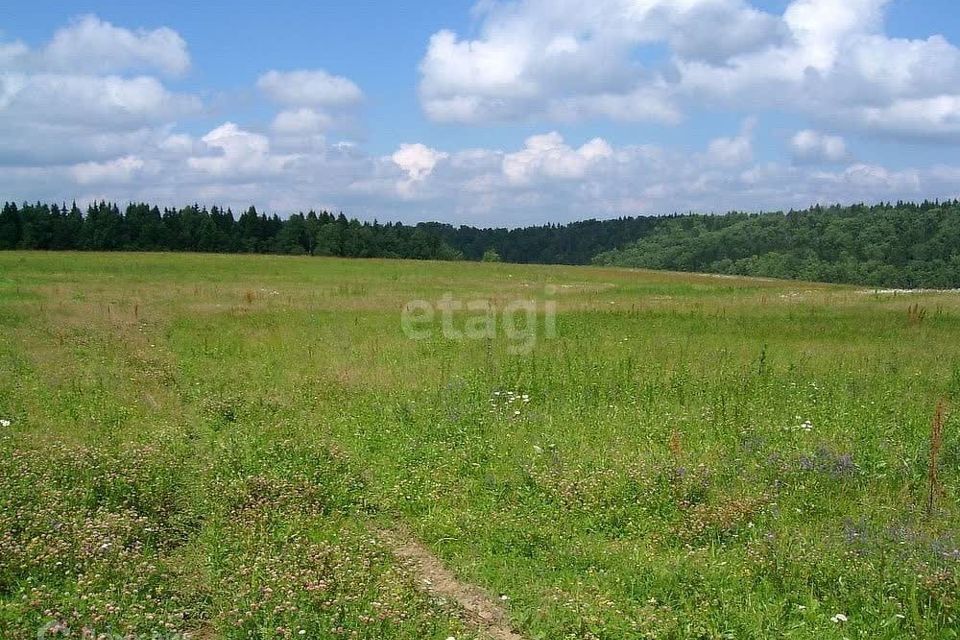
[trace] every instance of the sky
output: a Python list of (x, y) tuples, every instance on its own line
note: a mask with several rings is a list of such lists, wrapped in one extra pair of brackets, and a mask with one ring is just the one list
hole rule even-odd
[(222, 2), (8, 1), (0, 9), (0, 201), (145, 201), (171, 207), (195, 203), (278, 213), (326, 209), (365, 219), (503, 226), (692, 211), (783, 210), (821, 204), (960, 198), (960, 9), (953, 0), (488, 0)]

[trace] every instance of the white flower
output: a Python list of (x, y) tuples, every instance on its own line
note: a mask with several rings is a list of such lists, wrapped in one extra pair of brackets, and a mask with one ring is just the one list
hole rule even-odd
[(836, 613), (831, 619), (832, 622), (837, 623), (843, 623), (848, 621), (848, 617), (841, 613)]
[(13, 424), (12, 423), (11, 421), (7, 419), (0, 419), (0, 427), (5, 427), (3, 428), (9, 427)]

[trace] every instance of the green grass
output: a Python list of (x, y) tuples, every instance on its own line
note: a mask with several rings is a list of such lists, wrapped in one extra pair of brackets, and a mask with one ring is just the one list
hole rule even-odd
[[(197, 638), (469, 638), (475, 633), (452, 605), (429, 596), (373, 535), (381, 527), (411, 532), (461, 577), (500, 595), (516, 629), (529, 638), (859, 638), (958, 637), (960, 584), (960, 420), (947, 417), (936, 512), (925, 514), (930, 424), (938, 398), (960, 399), (960, 296), (954, 294), (878, 295), (847, 287), (594, 268), (201, 255), (0, 253), (0, 418), (13, 421), (0, 432), (0, 637), (31, 638), (49, 622), (110, 634), (190, 634)], [(556, 299), (558, 337), (538, 340), (531, 353), (513, 354), (503, 332), (490, 341), (409, 340), (401, 330), (400, 311), (409, 300), (437, 300), (448, 291), (461, 300)], [(907, 308), (915, 302), (929, 311), (921, 323), (908, 321)]]

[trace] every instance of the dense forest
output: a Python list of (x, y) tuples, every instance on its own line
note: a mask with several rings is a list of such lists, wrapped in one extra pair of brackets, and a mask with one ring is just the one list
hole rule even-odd
[(823, 207), (785, 213), (744, 214), (734, 213), (721, 216), (689, 215), (664, 220), (647, 236), (624, 247), (599, 254), (594, 260), (595, 264), (731, 274), (908, 288), (922, 287), (935, 288), (960, 287), (960, 201), (909, 203)]
[(519, 263), (568, 264), (574, 265), (587, 264), (598, 254), (646, 236), (666, 218), (655, 217), (627, 217), (607, 220), (588, 220), (562, 225), (557, 224), (510, 229), (498, 228), (481, 229), (467, 226), (456, 227), (434, 223), (424, 225), (438, 233), (443, 240), (469, 260), (481, 260), (485, 252), (492, 250), (506, 262)]
[(658, 217), (630, 217), (510, 229), (485, 229), (436, 223), (416, 224), (365, 222), (324, 211), (295, 214), (286, 219), (257, 212), (253, 206), (236, 218), (230, 209), (191, 206), (178, 209), (139, 204), (92, 203), (83, 211), (76, 205), (6, 203), (0, 213), (0, 249), (189, 251), (271, 253), (352, 257), (379, 257), (442, 260), (503, 260), (516, 263), (589, 264), (706, 272), (901, 287), (960, 287), (960, 201), (821, 207), (783, 213), (705, 215), (693, 214)]
[(231, 210), (214, 207), (208, 210), (197, 206), (164, 210), (145, 204), (130, 204), (123, 211), (114, 203), (99, 202), (90, 205), (84, 213), (76, 206), (38, 204), (18, 206), (8, 202), (0, 213), (0, 249), (188, 251), (236, 253), (242, 252), (355, 257), (378, 257), (445, 260), (458, 258), (459, 254), (442, 240), (438, 233), (425, 227), (363, 222), (327, 212), (298, 213), (284, 219), (259, 213), (252, 206), (236, 219)]
[(412, 226), (396, 223), (363, 222), (327, 212), (297, 213), (286, 219), (258, 213), (253, 206), (236, 218), (231, 210), (213, 207), (209, 210), (196, 205), (178, 209), (163, 209), (145, 204), (131, 204), (122, 209), (115, 203), (100, 202), (89, 205), (84, 213), (77, 205), (6, 203), (0, 213), (0, 249), (185, 251), (270, 253), (352, 257), (377, 257), (446, 260), (456, 259), (575, 264), (588, 264), (595, 255), (639, 238), (649, 232), (659, 219), (645, 217), (510, 229), (480, 229), (427, 222)]

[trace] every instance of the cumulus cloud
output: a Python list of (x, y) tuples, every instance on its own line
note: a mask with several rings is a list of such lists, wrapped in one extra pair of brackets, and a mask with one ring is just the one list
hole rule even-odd
[(121, 183), (129, 183), (144, 166), (144, 161), (140, 158), (132, 155), (105, 162), (89, 162), (77, 164), (70, 169), (77, 183), (83, 185), (98, 183), (116, 184)]
[(188, 163), (191, 168), (220, 177), (241, 178), (251, 175), (269, 175), (281, 171), (288, 162), (295, 158), (291, 156), (271, 154), (269, 139), (263, 135), (244, 130), (232, 122), (227, 122), (206, 134), (200, 139), (211, 153), (207, 155), (188, 157)]
[(653, 145), (616, 145), (599, 138), (574, 146), (554, 131), (532, 136), (518, 147), (441, 150), (419, 143), (402, 144), (393, 154), (381, 157), (366, 154), (353, 144), (328, 143), (293, 152), (278, 149), (276, 133), (254, 131), (227, 121), (196, 140), (184, 134), (169, 134), (145, 155), (126, 154), (109, 159), (77, 163), (61, 170), (54, 167), (0, 167), (0, 184), (26, 198), (65, 199), (91, 197), (181, 203), (197, 201), (241, 208), (251, 204), (283, 213), (320, 207), (339, 208), (353, 215), (416, 221), (431, 219), (478, 225), (516, 225), (567, 221), (584, 218), (657, 213), (800, 208), (816, 203), (909, 199), (956, 196), (960, 165), (895, 170), (877, 163), (838, 164), (835, 168), (813, 163), (755, 162), (748, 150), (753, 132), (747, 127), (704, 144), (698, 152)]
[(607, 142), (597, 137), (583, 145), (578, 149), (574, 149), (567, 145), (559, 133), (552, 132), (547, 134), (532, 136), (526, 140), (524, 149), (504, 156), (502, 164), (503, 173), (509, 183), (514, 185), (528, 184), (539, 178), (566, 180), (575, 180), (582, 179), (590, 169), (604, 160), (613, 157), (613, 150)]
[(301, 70), (285, 72), (273, 70), (261, 75), (256, 85), (269, 97), (280, 104), (297, 107), (342, 107), (356, 104), (362, 100), (363, 94), (359, 87), (347, 78), (332, 75), (323, 70)]
[(363, 93), (355, 83), (344, 77), (331, 75), (322, 69), (283, 72), (274, 70), (261, 75), (257, 81), (257, 86), (268, 99), (284, 107), (272, 120), (271, 129), (275, 134), (284, 138), (280, 143), (285, 147), (301, 150), (323, 144), (325, 134), (334, 129), (349, 129), (353, 126), (355, 109), (363, 101)]
[(783, 20), (755, 9), (742, 0), (600, 0), (589, 3), (548, 0), (524, 0), (516, 3), (486, 2), (479, 37), (465, 40), (447, 29), (432, 35), (421, 68), (420, 96), (426, 114), (438, 121), (477, 122), (539, 118), (566, 120), (599, 116), (625, 120), (676, 122), (680, 119), (679, 85), (667, 61), (640, 63), (646, 49), (661, 47), (681, 59), (708, 64), (725, 64), (730, 58), (781, 45), (791, 37)]
[(4, 116), (20, 124), (41, 122), (54, 123), (60, 126), (71, 125), (92, 125), (108, 127), (115, 130), (134, 128), (158, 121), (165, 121), (198, 111), (201, 104), (195, 97), (171, 93), (155, 78), (147, 76), (128, 78), (118, 76), (72, 75), (41, 73), (32, 75), (10, 74), (3, 77), (2, 100)]
[(422, 180), (430, 175), (439, 161), (448, 157), (447, 153), (437, 151), (419, 143), (413, 144), (401, 144), (397, 151), (392, 154), (391, 159), (398, 167), (406, 173), (410, 180)]
[(534, 120), (565, 121), (598, 117), (676, 123), (693, 104), (782, 108), (818, 120), (840, 120), (847, 127), (900, 136), (950, 136), (960, 139), (960, 49), (939, 35), (924, 39), (891, 38), (883, 33), (883, 19), (888, 0), (792, 0), (781, 16), (759, 10), (743, 0), (598, 0), (588, 3), (547, 0), (483, 3), (479, 33), (471, 40), (446, 29), (433, 35), (421, 64), (420, 98), (425, 113), (435, 121), (467, 123)]
[[(114, 26), (93, 16), (85, 16), (56, 31), (49, 42), (35, 49), (18, 42), (0, 44), (0, 163), (97, 162), (136, 155), (143, 145), (163, 138), (173, 120), (199, 112), (202, 105), (197, 97), (171, 91), (158, 78), (144, 73), (152, 70), (167, 75), (181, 74), (189, 68), (190, 59), (185, 42), (177, 33), (167, 28), (131, 30)], [(88, 176), (88, 167), (79, 170), (75, 177)]]
[(271, 126), (275, 132), (286, 135), (313, 134), (319, 133), (329, 128), (333, 122), (333, 118), (327, 114), (318, 110), (304, 107), (304, 108), (280, 111), (275, 117)]
[[(959, 196), (960, 164), (895, 169), (875, 160), (852, 159), (842, 135), (848, 128), (899, 136), (960, 140), (957, 48), (940, 36), (917, 40), (887, 38), (883, 31), (884, 1), (793, 0), (781, 16), (760, 11), (743, 0), (527, 0), (481, 3), (477, 35), (468, 39), (447, 30), (434, 35), (421, 65), (420, 97), (428, 116), (452, 122), (638, 120), (679, 123), (695, 102), (710, 107), (729, 105), (738, 113), (757, 113), (768, 107), (797, 112), (809, 122), (780, 149), (782, 159), (757, 151), (764, 140), (753, 119), (682, 149), (666, 144), (624, 144), (614, 130), (590, 139), (589, 125), (568, 131), (554, 122), (535, 124), (535, 136), (465, 149), (412, 141), (387, 154), (365, 152), (359, 143), (334, 139), (364, 100), (353, 81), (321, 71), (268, 72), (251, 79), (276, 110), (261, 122), (230, 119), (198, 129), (203, 106), (197, 98), (171, 89), (164, 78), (189, 69), (186, 44), (168, 29), (128, 30), (88, 17), (70, 23), (47, 44), (32, 48), (18, 42), (0, 43), (0, 191), (16, 199), (66, 200), (100, 198), (179, 204), (198, 202), (242, 208), (250, 204), (280, 213), (324, 207), (363, 217), (510, 226), (597, 217), (673, 212), (778, 209), (821, 203)], [(107, 56), (96, 42), (106, 34), (116, 36), (121, 44)]]
[(20, 42), (0, 43), (0, 70), (18, 69), (25, 72), (45, 72), (69, 74), (106, 74), (133, 71), (157, 71), (169, 75), (181, 75), (189, 69), (191, 62), (186, 43), (178, 33), (165, 27), (150, 30), (144, 29), (132, 30), (115, 26), (90, 14), (76, 19), (56, 31), (48, 43), (35, 51)]
[(132, 70), (155, 69), (168, 74), (177, 75), (184, 73), (191, 65), (186, 43), (178, 33), (166, 27), (151, 30), (141, 29), (134, 31), (117, 27), (92, 15), (88, 15), (75, 20), (65, 27), (58, 30), (49, 43), (38, 55), (37, 63), (48, 69), (66, 72), (91, 73), (111, 73)]
[(828, 135), (812, 130), (803, 130), (796, 133), (790, 141), (791, 152), (796, 162), (806, 163), (810, 162), (815, 163), (821, 162), (830, 163), (836, 163), (845, 160), (848, 156), (846, 144), (843, 137)]
[(425, 112), (434, 120), (466, 123), (519, 120), (545, 116), (557, 120), (572, 120), (596, 115), (634, 120), (675, 121), (679, 118), (668, 88), (660, 75), (631, 61), (630, 51), (633, 43), (644, 36), (623, 28), (631, 22), (629, 2), (574, 3), (532, 0), (515, 5), (494, 4), (485, 16), (481, 36), (473, 40), (462, 39), (448, 29), (432, 35), (421, 66), (420, 96)]
[(439, 162), (448, 158), (449, 154), (431, 148), (419, 143), (403, 143), (390, 157), (390, 161), (406, 175), (395, 183), (397, 194), (402, 197), (409, 198), (417, 195), (418, 187), (433, 173)]
[(748, 119), (744, 124), (739, 135), (731, 137), (722, 137), (714, 139), (709, 143), (707, 151), (704, 157), (706, 164), (730, 168), (740, 167), (749, 164), (753, 159), (753, 151), (752, 134), (755, 124), (754, 119)]

